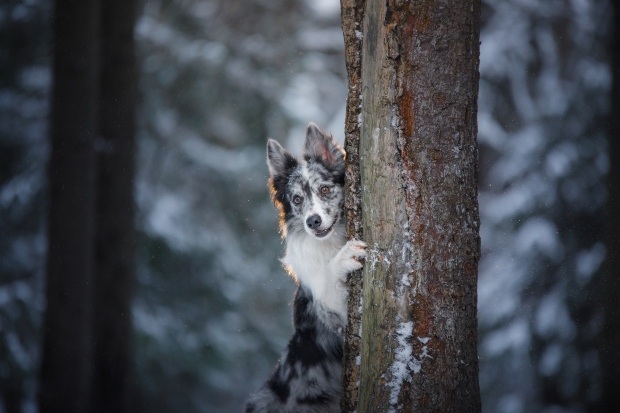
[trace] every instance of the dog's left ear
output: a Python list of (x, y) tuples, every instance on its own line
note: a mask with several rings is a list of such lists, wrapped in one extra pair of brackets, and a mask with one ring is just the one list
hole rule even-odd
[(297, 166), (297, 160), (276, 141), (270, 138), (267, 143), (267, 163), (271, 178), (281, 175), (285, 175), (290, 170)]
[(331, 135), (322, 131), (317, 125), (312, 122), (307, 125), (305, 145), (304, 148), (304, 156), (306, 159), (317, 158), (326, 163), (331, 164), (339, 163), (344, 161), (344, 152), (340, 146), (336, 143)]

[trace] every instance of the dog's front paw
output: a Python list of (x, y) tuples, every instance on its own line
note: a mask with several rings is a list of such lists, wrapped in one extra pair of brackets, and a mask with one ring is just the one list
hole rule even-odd
[(367, 254), (366, 250), (368, 245), (364, 242), (359, 240), (350, 240), (345, 244), (334, 258), (332, 264), (334, 271), (338, 277), (343, 277), (353, 271), (360, 269), (364, 265), (359, 261), (365, 258)]

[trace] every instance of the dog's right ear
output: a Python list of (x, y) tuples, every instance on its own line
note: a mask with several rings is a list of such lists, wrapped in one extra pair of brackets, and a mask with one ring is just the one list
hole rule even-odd
[(283, 175), (297, 166), (297, 160), (276, 141), (270, 138), (267, 143), (267, 163), (271, 177)]
[(324, 163), (332, 165), (340, 165), (344, 169), (344, 152), (334, 140), (331, 134), (323, 132), (315, 123), (311, 122), (307, 126), (304, 150), (304, 157), (307, 161), (312, 158), (320, 159)]

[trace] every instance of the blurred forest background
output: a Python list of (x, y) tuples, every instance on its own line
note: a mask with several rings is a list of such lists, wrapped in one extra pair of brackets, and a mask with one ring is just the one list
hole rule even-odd
[[(295, 285), (277, 262), (283, 251), (275, 211), (268, 198), (264, 146), (270, 136), (299, 154), (306, 124), (311, 119), (342, 140), (347, 87), (338, 0), (142, 0), (135, 31), (139, 74), (138, 147), (135, 195), (137, 246), (133, 303), (132, 411), (202, 413), (240, 411), (245, 397), (267, 377), (292, 331), (290, 305)], [(610, 64), (611, 4), (606, 0), (483, 0), (479, 108), (481, 238), (483, 251), (479, 280), (480, 376), (484, 412), (592, 412), (601, 398), (603, 366), (596, 347), (602, 331), (604, 311), (599, 295), (606, 245), (603, 237), (609, 164), (606, 123), (612, 80)], [(37, 412), (37, 378), (41, 357), (41, 326), (46, 305), (44, 292), (48, 195), (49, 125), (52, 44), (52, 0), (5, 0), (0, 3), (0, 412)]]

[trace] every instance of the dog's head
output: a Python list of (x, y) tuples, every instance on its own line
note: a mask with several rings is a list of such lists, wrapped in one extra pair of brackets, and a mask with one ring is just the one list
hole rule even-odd
[(267, 162), (270, 173), (270, 188), (273, 201), (280, 211), (282, 235), (304, 231), (308, 234), (319, 239), (324, 239), (330, 236), (337, 224), (342, 223), (344, 200), (344, 152), (329, 133), (322, 132), (312, 121), (307, 128), (302, 161), (298, 160), (274, 140), (270, 139), (267, 145)]

